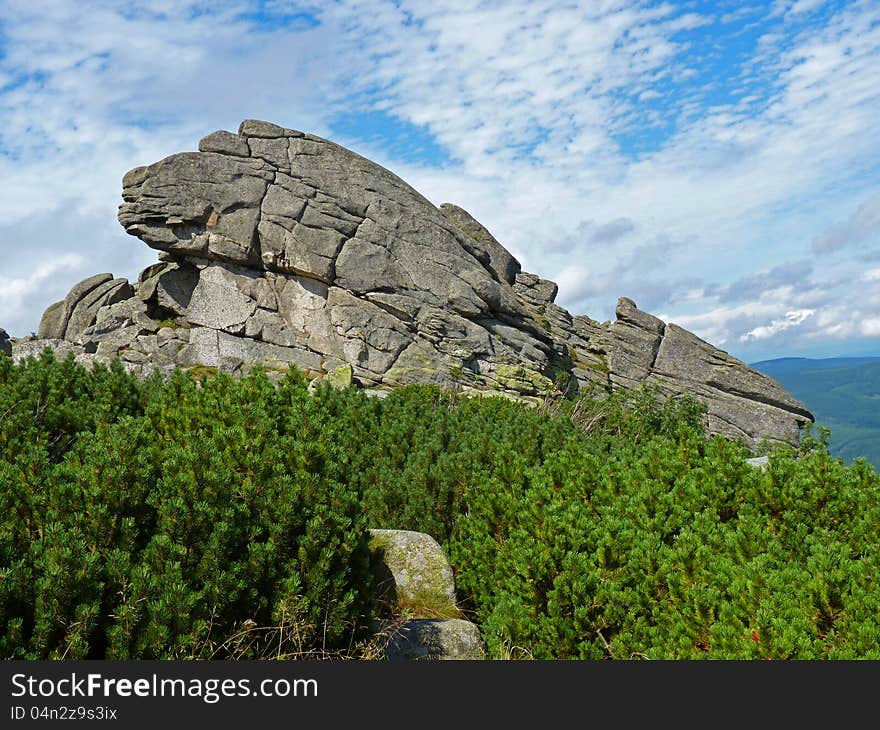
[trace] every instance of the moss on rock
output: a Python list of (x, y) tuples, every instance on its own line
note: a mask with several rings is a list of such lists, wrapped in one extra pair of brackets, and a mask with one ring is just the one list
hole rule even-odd
[(415, 618), (453, 618), (462, 616), (456, 605), (454, 579), (451, 567), (441, 547), (432, 537), (423, 533), (398, 530), (370, 530), (370, 547), (371, 563), (380, 584), (380, 608), (388, 612)]
[(536, 394), (543, 395), (552, 393), (554, 389), (554, 384), (552, 380), (539, 372), (520, 365), (498, 365), (494, 375), (496, 380), (503, 387), (525, 394)]

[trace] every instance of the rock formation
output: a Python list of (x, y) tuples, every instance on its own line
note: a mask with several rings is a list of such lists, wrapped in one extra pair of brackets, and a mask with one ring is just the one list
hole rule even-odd
[(12, 356), (12, 347), (11, 340), (8, 334), (4, 329), (0, 328), (0, 355)]
[(800, 426), (812, 416), (777, 383), (686, 331), (638, 310), (632, 300), (620, 299), (615, 323), (598, 323), (585, 316), (574, 316), (554, 303), (557, 285), (521, 270), (519, 262), (477, 221), (457, 205), (434, 205), (389, 171), (325, 139), (260, 121), (244, 121), (237, 135), (220, 130), (201, 140), (198, 152), (177, 154), (125, 175), (119, 219), (125, 230), (159, 251), (159, 262), (145, 270), (135, 284), (103, 273), (77, 284), (64, 301), (51, 305), (41, 321), (38, 340), (16, 342), (14, 357), (23, 358), (48, 346), (88, 364), (118, 357), (136, 373), (200, 367), (240, 374), (257, 364), (274, 373), (296, 366), (313, 378), (348, 369), (358, 386), (377, 390), (413, 382), (454, 383), (465, 390), (490, 391), (524, 399), (654, 384), (666, 395), (691, 393), (707, 403), (709, 430), (754, 444), (763, 438), (796, 444)]
[(485, 649), (477, 624), (461, 619), (414, 619), (406, 622), (392, 631), (383, 647), (384, 658), (393, 661), (441, 660), (485, 660)]

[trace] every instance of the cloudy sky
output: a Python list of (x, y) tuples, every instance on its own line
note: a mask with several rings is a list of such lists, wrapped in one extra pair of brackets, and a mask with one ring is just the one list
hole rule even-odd
[(631, 296), (640, 307), (689, 328), (746, 361), (789, 355), (880, 354), (880, 4), (875, 0), (583, 0), (473, 0), (345, 0), (341, 2), (141, 0), (0, 0), (0, 326), (19, 336), (36, 329), (42, 311), (79, 280), (100, 270), (134, 278), (156, 255), (116, 223), (122, 175), (129, 169), (196, 146), (199, 138), (216, 129), (235, 130), (243, 118), (260, 118), (331, 138), (391, 168), (436, 203), (455, 202), (477, 216), (530, 270), (560, 283), (559, 303), (600, 320), (612, 317), (617, 296)]

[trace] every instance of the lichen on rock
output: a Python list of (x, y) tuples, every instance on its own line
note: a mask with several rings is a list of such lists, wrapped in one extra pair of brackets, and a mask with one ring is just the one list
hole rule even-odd
[(390, 613), (408, 615), (421, 618), (447, 618), (460, 617), (461, 613), (457, 606), (453, 573), (441, 546), (429, 535), (413, 531), (372, 529), (370, 533), (371, 562), (377, 575), (380, 599)]

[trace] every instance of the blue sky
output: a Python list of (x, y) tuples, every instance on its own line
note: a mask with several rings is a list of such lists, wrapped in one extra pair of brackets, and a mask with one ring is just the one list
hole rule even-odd
[(436, 203), (456, 202), (480, 219), (530, 270), (560, 282), (560, 304), (600, 320), (611, 318), (617, 297), (630, 296), (642, 307), (747, 360), (792, 355), (880, 354), (880, 4), (873, 0), (640, 1), (630, 0), (464, 2), (460, 0), (352, 0), (345, 2), (231, 1), (0, 0), (0, 325), (19, 336), (35, 329), (42, 311), (77, 281), (100, 270), (134, 278), (156, 255), (122, 230), (115, 219), (123, 173), (188, 148), (213, 129), (235, 129), (243, 118), (261, 118), (332, 138), (391, 168)]

